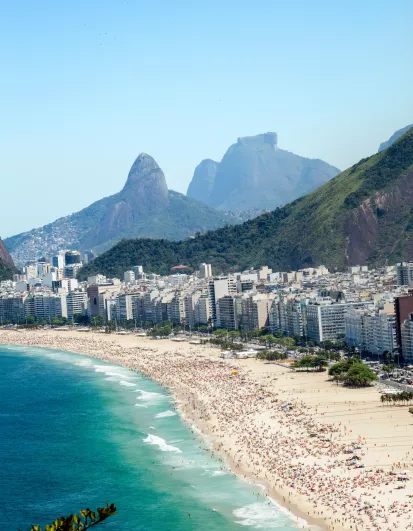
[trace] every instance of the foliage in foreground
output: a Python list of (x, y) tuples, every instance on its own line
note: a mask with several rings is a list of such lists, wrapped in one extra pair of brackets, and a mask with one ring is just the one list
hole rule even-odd
[[(57, 518), (53, 523), (46, 525), (44, 531), (83, 531), (97, 525), (116, 513), (116, 508), (114, 504), (108, 505), (107, 503), (106, 507), (101, 507), (97, 508), (96, 512), (86, 509), (80, 510), (79, 514), (74, 514), (64, 517)], [(30, 531), (42, 531), (41, 527), (37, 525), (33, 525), (30, 529)]]

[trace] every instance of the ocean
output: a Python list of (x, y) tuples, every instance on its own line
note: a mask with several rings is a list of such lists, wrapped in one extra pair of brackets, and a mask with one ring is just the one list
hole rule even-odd
[(295, 522), (289, 513), (265, 497), (259, 486), (246, 483), (229, 472), (208, 447), (208, 442), (182, 420), (175, 410), (173, 400), (166, 390), (152, 381), (124, 368), (80, 355), (38, 348), (0, 346), (0, 524), (3, 531), (27, 531), (31, 524), (45, 525), (58, 516), (67, 515), (86, 507), (93, 509), (108, 502), (117, 505), (117, 514), (96, 528), (108, 531), (192, 531), (272, 529), (290, 531), (303, 525)]

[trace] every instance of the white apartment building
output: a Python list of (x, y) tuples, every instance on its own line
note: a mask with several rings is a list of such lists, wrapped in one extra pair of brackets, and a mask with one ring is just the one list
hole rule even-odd
[(185, 316), (186, 320), (186, 324), (191, 327), (197, 324), (195, 312), (195, 309), (197, 301), (201, 295), (201, 292), (196, 292), (194, 293), (188, 294), (184, 296)]
[(393, 353), (397, 348), (396, 327), (396, 317), (394, 313), (387, 313), (380, 311), (350, 310), (345, 314), (346, 344), (372, 353), (379, 356), (385, 352)]
[(44, 319), (50, 322), (56, 317), (67, 317), (67, 302), (65, 293), (57, 295), (45, 292), (46, 293), (35, 293), (33, 297), (29, 297), (33, 300), (34, 314), (32, 314), (36, 320)]
[(76, 291), (72, 291), (68, 293), (67, 298), (67, 318), (72, 321), (75, 315), (83, 315), (86, 313), (88, 306), (88, 297), (86, 291), (77, 290)]
[(45, 286), (52, 288), (53, 284), (54, 281), (55, 283), (58, 279), (57, 278), (57, 272), (55, 271), (51, 271), (49, 272), (43, 276), (43, 280), (42, 285)]
[(58, 269), (64, 269), (65, 263), (65, 256), (64, 258), (65, 252), (63, 251), (52, 257), (52, 266)]
[(258, 295), (244, 296), (241, 301), (241, 318), (240, 323), (242, 330), (246, 330), (250, 331), (268, 326), (269, 322), (269, 313), (272, 301), (272, 299), (266, 294), (256, 294)]
[(135, 279), (139, 279), (143, 277), (144, 273), (143, 266), (139, 265), (132, 267), (132, 271), (133, 271), (135, 275)]
[(210, 307), (209, 298), (207, 294), (202, 294), (195, 302), (194, 314), (194, 318), (195, 324), (208, 325), (210, 321), (211, 316), (210, 311)]
[(225, 296), (231, 295), (235, 295), (237, 292), (237, 284), (236, 279), (232, 276), (217, 278), (208, 283), (208, 287), (210, 307), (210, 314), (215, 324), (217, 320), (217, 310), (216, 306), (219, 299)]
[(269, 321), (270, 329), (273, 334), (277, 333), (280, 328), (285, 335), (302, 337), (306, 335), (306, 299), (292, 296), (281, 296), (277, 299), (275, 299), (270, 309)]
[(98, 274), (96, 275), (95, 275), (88, 277), (87, 282), (87, 283), (89, 286), (94, 285), (98, 285), (107, 284), (107, 280), (106, 276)]
[(351, 309), (364, 308), (368, 303), (363, 302), (353, 303), (334, 303), (331, 299), (321, 298), (313, 302), (309, 302), (306, 307), (306, 337), (310, 340), (319, 342), (328, 340), (335, 341), (341, 336), (345, 337), (346, 330), (345, 323), (345, 314)]
[(134, 300), (133, 295), (129, 294), (121, 294), (116, 297), (116, 316), (117, 320), (124, 321), (133, 320), (135, 315), (134, 308)]
[(212, 268), (211, 264), (202, 263), (199, 267), (200, 278), (211, 278), (212, 276)]
[(32, 265), (28, 265), (23, 268), (23, 271), (26, 276), (27, 281), (29, 281), (31, 279), (35, 279), (38, 277), (38, 273), (37, 266), (36, 264), (30, 264)]
[(171, 299), (167, 309), (168, 314), (168, 320), (177, 323), (186, 323), (185, 302), (184, 298), (178, 291)]
[(407, 286), (413, 286), (413, 262), (403, 262), (397, 264), (396, 268), (396, 272), (397, 284), (400, 286), (406, 285)]
[(131, 270), (129, 271), (124, 272), (124, 282), (130, 284), (134, 283), (136, 278), (135, 275), (134, 271)]

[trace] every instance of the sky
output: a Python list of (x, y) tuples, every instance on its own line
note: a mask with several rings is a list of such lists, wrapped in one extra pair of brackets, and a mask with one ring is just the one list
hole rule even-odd
[(0, 237), (5, 237), (54, 221), (122, 188), (134, 159), (143, 151), (153, 156), (165, 173), (169, 188), (185, 193), (196, 166), (204, 158), (219, 160), (238, 137), (277, 131), (279, 147), (307, 157), (320, 158), (343, 170), (372, 153), (396, 130), (413, 122), (413, 0), (404, 0), (127, 0), (1, 0), (0, 33)]

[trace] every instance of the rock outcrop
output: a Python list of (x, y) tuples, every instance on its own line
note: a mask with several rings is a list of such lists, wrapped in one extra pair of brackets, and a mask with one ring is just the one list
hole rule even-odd
[(195, 169), (194, 174), (187, 192), (187, 196), (203, 202), (208, 203), (214, 184), (219, 163), (210, 159), (204, 159)]
[(235, 218), (177, 192), (168, 190), (164, 174), (153, 158), (142, 152), (132, 166), (123, 189), (118, 193), (98, 201), (81, 211), (60, 219), (48, 225), (8, 238), (6, 243), (16, 262), (22, 264), (28, 260), (53, 253), (60, 249), (75, 248), (82, 250), (91, 249), (98, 253), (106, 250), (123, 238), (144, 237), (177, 240), (225, 225), (239, 222)]
[(125, 270), (138, 261), (155, 272), (167, 273), (172, 265), (183, 263), (189, 267), (196, 268), (201, 262), (212, 263), (221, 272), (240, 271), (266, 265), (277, 271), (288, 271), (325, 264), (331, 271), (342, 270), (349, 265), (361, 265), (384, 266), (413, 259), (413, 127), (385, 150), (361, 161), (309, 194), (272, 212), (266, 213), (238, 226), (218, 229), (197, 237), (179, 242), (167, 242), (156, 240), (134, 240), (122, 242), (86, 267), (83, 276), (99, 272), (113, 275)]
[(227, 151), (219, 164), (212, 161), (203, 161), (196, 169), (188, 189), (187, 196), (200, 199), (213, 206), (222, 210), (237, 212), (256, 210), (271, 210), (295, 199), (313, 190), (338, 174), (339, 170), (320, 160), (304, 158), (279, 148), (277, 141), (277, 134), (272, 132), (252, 136), (238, 138), (237, 143), (232, 145)]

